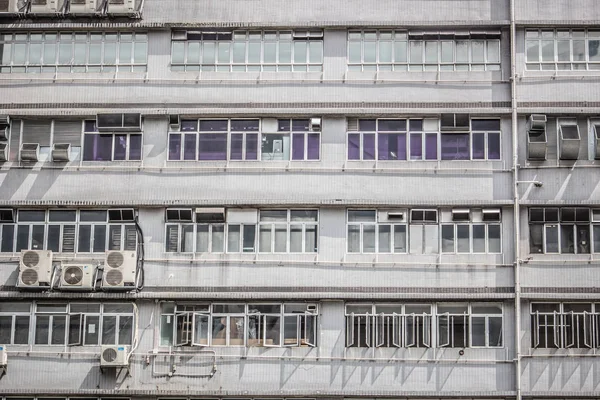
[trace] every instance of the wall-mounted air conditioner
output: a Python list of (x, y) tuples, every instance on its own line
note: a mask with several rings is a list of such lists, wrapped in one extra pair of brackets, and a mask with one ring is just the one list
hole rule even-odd
[(278, 120), (274, 118), (263, 118), (261, 122), (261, 129), (262, 133), (276, 133), (279, 131), (278, 128)]
[(116, 114), (98, 114), (96, 120), (97, 129), (101, 132), (104, 131), (141, 131), (141, 114), (137, 113), (118, 113)]
[(536, 114), (532, 114), (528, 120), (527, 129), (527, 157), (529, 160), (540, 161), (546, 160), (547, 150), (547, 146), (546, 123), (547, 119), (546, 115)]
[(0, 143), (0, 162), (4, 162), (8, 161), (8, 143)]
[(106, 290), (129, 290), (134, 289), (135, 284), (137, 260), (137, 255), (135, 251), (109, 251), (106, 256), (102, 280), (102, 288)]
[(23, 250), (20, 255), (19, 273), (17, 287), (22, 288), (41, 288), (50, 286), (52, 277), (52, 251), (36, 250)]
[(0, 116), (0, 140), (8, 140), (9, 135), (10, 123), (10, 118), (7, 116)]
[(107, 13), (114, 15), (129, 15), (135, 13), (135, 0), (108, 0), (108, 4)]
[(453, 209), (452, 212), (452, 221), (455, 222), (466, 222), (470, 221), (470, 210), (468, 209)]
[(180, 131), (180, 116), (178, 115), (169, 115), (169, 126), (171, 131)]
[(32, 162), (37, 162), (39, 159), (39, 150), (40, 146), (39, 143), (25, 143), (21, 145), (20, 157), (21, 161)]
[(67, 144), (58, 143), (53, 145), (52, 152), (51, 151), (52, 157), (53, 162), (69, 162), (70, 160), (71, 145), (67, 143)]
[(128, 367), (128, 359), (127, 355), (129, 350), (129, 346), (119, 345), (103, 345), (101, 351), (101, 360), (100, 364), (101, 368), (110, 367)]
[(30, 0), (30, 12), (34, 14), (56, 14), (58, 7), (58, 0)]
[(97, 0), (70, 0), (69, 9), (69, 14), (91, 14), (96, 12), (97, 8)]
[(93, 290), (95, 285), (94, 279), (95, 273), (95, 267), (89, 264), (80, 264), (82, 263), (74, 264), (69, 263), (67, 264), (62, 264), (60, 287), (61, 290)]
[(321, 118), (310, 118), (310, 129), (313, 131), (321, 131)]
[(5, 16), (8, 14), (17, 14), (19, 13), (18, 4), (18, 0), (3, 0), (1, 1), (0, 2), (0, 16)]
[(559, 127), (559, 158), (562, 160), (577, 160), (579, 155), (581, 138), (580, 139), (579, 129), (576, 124), (561, 124)]
[(501, 209), (483, 209), (482, 212), (482, 220), (485, 222), (497, 222), (501, 221)]
[(378, 210), (378, 222), (407, 222), (407, 209), (396, 209), (392, 210)]
[(7, 350), (5, 345), (0, 345), (0, 367), (6, 368), (8, 363), (8, 357)]

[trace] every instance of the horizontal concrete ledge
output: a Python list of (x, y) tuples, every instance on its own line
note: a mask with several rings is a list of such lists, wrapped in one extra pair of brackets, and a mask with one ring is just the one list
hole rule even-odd
[[(279, 398), (286, 397), (308, 397), (312, 398), (333, 397), (348, 397), (357, 398), (362, 396), (400, 398), (406, 397), (417, 398), (460, 398), (485, 397), (494, 398), (516, 396), (516, 391), (462, 391), (458, 392), (452, 391), (402, 391), (398, 389), (391, 391), (385, 391), (361, 390), (358, 394), (356, 390), (350, 391), (328, 391), (292, 390), (262, 391), (258, 392), (245, 390), (241, 391), (221, 390), (223, 391), (207, 390), (179, 389), (151, 390), (122, 389), (118, 390), (101, 389), (89, 390), (66, 390), (44, 389), (44, 395), (81, 396), (103, 395), (140, 397), (144, 396), (181, 396), (185, 397), (192, 396), (205, 397), (209, 396), (230, 397), (260, 397), (267, 396)], [(34, 395), (39, 394), (40, 390), (24, 389), (2, 389), (2, 395), (23, 395), (27, 394)]]
[(409, 288), (387, 287), (250, 287), (147, 287), (139, 292), (55, 292), (18, 291), (15, 287), (0, 287), (0, 298), (9, 299), (91, 299), (103, 300), (170, 299), (201, 299), (205, 300), (218, 299), (222, 300), (245, 299), (288, 299), (335, 300), (358, 299), (428, 299), (432, 300), (441, 299), (513, 299), (514, 295), (512, 287), (485, 288)]

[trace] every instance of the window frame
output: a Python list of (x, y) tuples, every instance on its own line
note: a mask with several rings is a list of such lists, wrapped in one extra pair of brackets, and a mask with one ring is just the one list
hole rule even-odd
[[(97, 131), (95, 120), (84, 120), (84, 124), (82, 138), (81, 157), (81, 161), (86, 163), (105, 162), (136, 162), (141, 163), (144, 158), (144, 140), (143, 129), (138, 132), (119, 132)], [(110, 160), (102, 160), (86, 159), (86, 139), (92, 135), (107, 136), (112, 136), (110, 152), (111, 155)], [(116, 159), (117, 145), (117, 136), (126, 136), (125, 151), (125, 159)], [(131, 158), (132, 147), (131, 144), (132, 136), (139, 136), (140, 145), (139, 152), (139, 159)]]
[[(540, 349), (566, 349), (593, 350), (600, 348), (600, 302), (596, 302), (592, 301), (588, 302), (582, 301), (564, 302), (556, 301), (531, 301), (529, 306), (531, 341), (531, 347), (533, 350)], [(542, 312), (533, 310), (535, 305), (553, 305), (557, 306), (558, 310)], [(565, 307), (574, 305), (589, 306), (590, 311), (565, 311)], [(575, 329), (573, 323), (576, 315), (578, 320), (583, 322), (577, 326), (582, 326), (582, 330)], [(544, 332), (543, 337), (545, 342), (541, 344), (541, 331), (542, 327)], [(550, 343), (549, 342), (549, 328), (552, 333), (552, 337)], [(540, 320), (540, 316), (544, 317), (543, 326)], [(569, 332), (573, 343), (569, 344)], [(550, 315), (552, 321), (548, 322)], [(569, 315), (571, 320), (569, 325)], [(586, 325), (588, 320), (590, 325)]]
[[(409, 254), (409, 225), (408, 221), (396, 222), (379, 222), (379, 210), (375, 209), (356, 209), (350, 208), (346, 210), (346, 250), (347, 254)], [(364, 226), (374, 226), (374, 251), (371, 252), (365, 251), (364, 242)], [(350, 211), (373, 211), (375, 216), (374, 221), (350, 221)], [(390, 251), (380, 251), (380, 228), (383, 226), (390, 226), (389, 234), (390, 238), (389, 242), (390, 246)], [(405, 238), (404, 243), (404, 251), (395, 252), (396, 246), (395, 236), (396, 230), (396, 226), (403, 226), (405, 229), (404, 234)], [(359, 240), (358, 245), (359, 251), (351, 251), (350, 230), (351, 226), (359, 226)]]
[[(600, 252), (600, 248), (596, 249), (595, 241), (597, 240), (594, 233), (596, 227), (600, 228), (600, 221), (594, 220), (594, 212), (600, 212), (600, 209), (587, 207), (575, 206), (564, 206), (560, 207), (528, 207), (528, 214), (529, 240), (529, 248), (530, 254), (560, 254), (562, 255), (595, 254)], [(563, 210), (573, 210), (575, 216), (578, 210), (586, 210), (588, 215), (587, 221), (571, 221), (562, 219)], [(571, 227), (573, 235), (573, 252), (563, 251), (563, 228)], [(535, 253), (532, 249), (533, 243), (532, 236), (534, 232), (531, 228), (535, 226), (541, 227), (541, 251)], [(577, 227), (586, 227), (588, 231), (587, 241), (588, 251), (579, 251), (581, 237)], [(548, 251), (549, 246), (547, 237), (549, 229), (556, 228), (556, 244), (558, 251)], [(546, 210), (552, 210), (556, 211), (558, 216), (556, 221), (545, 220)], [(532, 212), (542, 210), (544, 221), (532, 221)], [(584, 240), (582, 245), (585, 246)]]
[[(558, 28), (554, 29), (548, 28), (526, 29), (524, 41), (525, 47), (525, 70), (532, 71), (600, 71), (600, 58), (597, 60), (590, 60), (590, 41), (596, 41), (600, 42), (600, 30), (592, 28)], [(560, 60), (559, 52), (560, 42), (568, 42), (569, 48), (569, 60)], [(585, 60), (575, 60), (575, 42), (582, 42), (584, 55)], [(552, 60), (544, 60), (544, 42), (549, 42), (552, 41)], [(535, 43), (537, 55), (537, 60), (529, 60), (529, 45)], [(594, 37), (589, 34), (595, 33)]]
[[(260, 209), (258, 214), (257, 233), (257, 243), (258, 253), (269, 254), (318, 254), (320, 237), (319, 231), (320, 219), (320, 211), (318, 208), (296, 209), (290, 209), (270, 208), (268, 209)], [(286, 232), (286, 247), (285, 251), (276, 251), (276, 226), (285, 226)], [(286, 211), (286, 221), (261, 221), (261, 214), (270, 211)], [(301, 226), (301, 232), (302, 238), (301, 245), (302, 251), (292, 251), (292, 226), (297, 226)], [(307, 211), (316, 212), (316, 221), (291, 221), (292, 213), (296, 211), (303, 212)], [(261, 227), (271, 225), (269, 237), (271, 238), (270, 243), (270, 251), (262, 251)], [(307, 227), (314, 227), (315, 231), (315, 249), (311, 251), (307, 250)]]

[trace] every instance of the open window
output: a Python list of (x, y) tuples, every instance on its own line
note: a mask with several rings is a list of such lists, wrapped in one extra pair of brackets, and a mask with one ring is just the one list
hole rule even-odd
[(210, 315), (203, 313), (192, 313), (192, 324), (193, 328), (191, 345), (196, 346), (208, 346), (209, 344)]
[(580, 137), (579, 128), (575, 120), (572, 121), (559, 123), (559, 156), (561, 160), (578, 160), (581, 138)]
[(547, 150), (547, 146), (546, 123), (547, 119), (546, 115), (534, 114), (529, 117), (527, 132), (527, 157), (529, 160), (540, 161), (546, 160)]
[(175, 316), (175, 327), (176, 331), (174, 343), (175, 346), (182, 346), (189, 345), (191, 341), (192, 331), (192, 320), (190, 312), (184, 312), (182, 313), (177, 313)]
[(83, 314), (79, 313), (69, 314), (69, 323), (68, 346), (77, 346), (83, 344), (82, 338), (83, 334)]

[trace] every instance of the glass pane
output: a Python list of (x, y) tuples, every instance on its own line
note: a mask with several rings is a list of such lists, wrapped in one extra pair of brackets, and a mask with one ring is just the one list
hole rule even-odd
[(208, 252), (209, 246), (209, 225), (197, 225), (197, 231), (196, 252)]
[(0, 316), (0, 343), (6, 344), (10, 344), (11, 342), (12, 326), (12, 321), (13, 317), (9, 315), (10, 316)]
[(233, 62), (236, 63), (244, 64), (245, 63), (246, 51), (246, 43), (244, 42), (235, 42), (233, 45)]
[(351, 63), (357, 63), (355, 64), (361, 63), (361, 42), (359, 41), (351, 41), (349, 44), (349, 55), (348, 55), (350, 64)]
[(45, 226), (43, 225), (33, 225), (32, 228), (31, 249), (37, 249), (39, 250), (44, 249), (44, 240)]
[(355, 252), (358, 253), (360, 252), (360, 225), (348, 225), (348, 252), (351, 253)]
[(575, 236), (574, 229), (575, 227), (572, 225), (562, 225), (560, 231), (561, 229), (561, 236), (560, 240), (561, 246), (561, 253), (575, 253), (575, 239), (574, 234)]
[(413, 64), (420, 64), (423, 62), (422, 47), (422, 42), (418, 41), (411, 41), (410, 44), (410, 63)]
[(243, 252), (254, 252), (255, 250), (255, 240), (256, 226), (254, 225), (244, 225), (243, 234)]
[(219, 253), (224, 252), (224, 225), (213, 225), (212, 228), (212, 247), (211, 251), (213, 252), (217, 252)]
[(375, 245), (375, 239), (376, 229), (375, 225), (363, 225), (363, 253), (375, 253), (376, 250)]
[(275, 224), (275, 245), (274, 252), (287, 252), (287, 225)]
[(494, 347), (500, 347), (503, 345), (502, 322), (502, 317), (488, 317), (488, 322), (489, 326), (488, 330), (489, 332), (488, 337), (489, 335), (489, 346)]
[(405, 41), (396, 41), (394, 44), (394, 61), (397, 63), (406, 63), (407, 61), (407, 42)]
[(316, 252), (318, 251), (317, 246), (317, 226), (315, 225), (307, 225), (309, 226), (305, 226), (305, 252)]
[(241, 232), (240, 225), (228, 225), (228, 229), (227, 252), (240, 252), (240, 246)]
[(215, 63), (215, 51), (216, 47), (214, 42), (204, 42), (203, 45), (203, 51), (202, 56), (203, 60), (202, 60), (204, 65), (214, 65)]
[(387, 253), (391, 252), (391, 225), (379, 225), (379, 253)]
[(426, 41), (425, 44), (425, 62), (430, 64), (433, 63), (437, 64), (438, 62), (438, 42), (436, 41)]
[(59, 316), (55, 315), (52, 319), (52, 333), (51, 344), (65, 344), (66, 324), (66, 316)]
[(0, 252), (12, 252), (14, 247), (14, 232), (15, 226), (13, 225), (6, 224), (0, 225), (1, 241), (0, 248)]
[(477, 63), (481, 63), (485, 61), (484, 54), (484, 48), (485, 42), (477, 40), (474, 40), (471, 42), (472, 46), (472, 62)]
[(457, 253), (470, 253), (470, 242), (469, 237), (470, 233), (470, 229), (469, 225), (457, 225), (457, 231), (456, 229), (457, 239)]
[(102, 344), (116, 344), (116, 316), (104, 316), (102, 322), (103, 322), (102, 333)]
[(348, 134), (348, 160), (359, 160), (360, 158), (360, 134), (356, 133), (356, 134), (352, 133), (354, 134)]
[(472, 230), (473, 228), (473, 253), (485, 253), (485, 225), (481, 224), (473, 225)]
[(277, 60), (277, 56), (276, 52), (277, 48), (277, 43), (273, 42), (268, 42), (264, 43), (264, 48), (263, 61), (264, 63), (275, 64)]
[(61, 227), (58, 225), (49, 225), (48, 227), (47, 250), (51, 250), (55, 252), (59, 252), (60, 250), (60, 237)]
[[(185, 224), (181, 226), (181, 232), (182, 236), (181, 241), (181, 252), (194, 252), (193, 244), (194, 246), (194, 224)], [(176, 249), (177, 244), (174, 244)]]
[(260, 247), (259, 252), (272, 252), (272, 225), (268, 224), (266, 225), (260, 225), (259, 234), (259, 241)]
[(35, 339), (35, 344), (48, 344), (48, 339), (50, 328), (50, 316), (36, 315)]
[(125, 345), (130, 345), (132, 342), (133, 320), (133, 316), (125, 316), (121, 315), (119, 318), (119, 327), (118, 344)]
[(454, 253), (454, 225), (442, 225), (442, 229), (441, 233), (442, 237), (442, 252), (450, 253)]
[(303, 250), (302, 239), (303, 241), (302, 229), (302, 225), (290, 225), (290, 252), (302, 252)]
[(558, 226), (554, 225), (549, 225), (551, 226), (546, 226), (545, 230), (546, 242), (546, 253), (558, 253), (559, 251)]
[(89, 345), (98, 345), (99, 341), (99, 316), (87, 315), (86, 314), (84, 324), (84, 344)]
[(405, 225), (394, 225), (394, 253), (403, 253), (407, 252), (407, 246), (406, 248), (407, 238), (407, 233)]
[(469, 133), (463, 134), (445, 134), (441, 135), (441, 156), (442, 160), (469, 160), (470, 155), (469, 142)]
[(14, 337), (13, 344), (26, 344), (29, 342), (30, 318), (29, 316), (15, 316), (15, 326)]
[(364, 42), (363, 45), (363, 61), (366, 63), (375, 63), (376, 61), (376, 57), (377, 43), (375, 42)]
[(456, 63), (468, 63), (469, 61), (469, 54), (468, 56), (469, 50), (469, 42), (467, 41), (461, 40), (457, 40), (456, 43)]
[(17, 241), (16, 252), (20, 252), (21, 250), (25, 250), (29, 249), (29, 226), (27, 225), (19, 225), (17, 228)]
[(90, 252), (91, 246), (91, 225), (79, 225), (78, 244), (78, 252)]
[(363, 134), (363, 155), (362, 153), (363, 160), (374, 160), (375, 158), (375, 134)]

